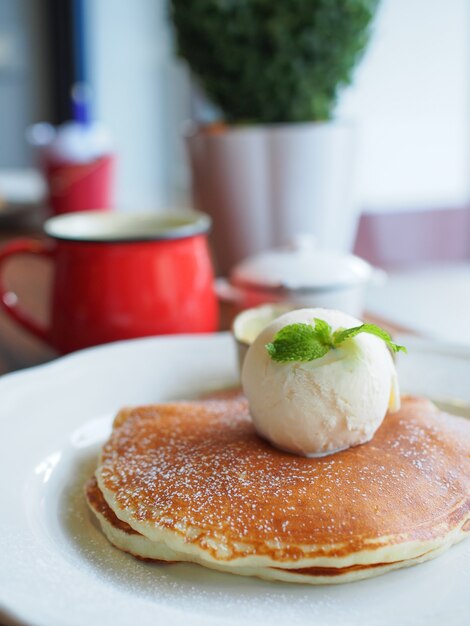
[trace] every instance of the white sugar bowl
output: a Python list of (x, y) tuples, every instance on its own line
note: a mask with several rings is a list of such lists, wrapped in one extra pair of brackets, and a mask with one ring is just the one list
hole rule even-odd
[(366, 287), (370, 283), (383, 282), (386, 278), (385, 272), (372, 267), (369, 263), (357, 256), (337, 251), (318, 248), (313, 238), (307, 235), (299, 237), (289, 246), (260, 253), (241, 262), (233, 269), (228, 280), (218, 278), (217, 285), (218, 296), (224, 301), (232, 303), (238, 311), (268, 303), (280, 303), (289, 305), (293, 308), (310, 307), (318, 307), (338, 309), (356, 317), (361, 317), (363, 313)]

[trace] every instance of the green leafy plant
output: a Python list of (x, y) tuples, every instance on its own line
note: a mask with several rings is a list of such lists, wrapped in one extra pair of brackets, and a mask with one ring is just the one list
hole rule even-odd
[(369, 39), (370, 26), (379, 0), (172, 0), (172, 16), (175, 26), (179, 53), (186, 60), (208, 96), (223, 111), (226, 121), (232, 123), (266, 123), (330, 120), (335, 105), (339, 89), (351, 82), (353, 71), (359, 60)]
[(311, 361), (323, 357), (331, 350), (339, 347), (359, 334), (364, 333), (372, 334), (383, 340), (392, 352), (406, 351), (405, 347), (394, 343), (389, 333), (378, 326), (370, 323), (365, 323), (359, 326), (347, 329), (339, 329), (333, 332), (331, 326), (325, 321), (315, 317), (313, 325), (302, 323), (296, 323), (283, 327), (275, 336), (273, 342), (266, 344), (266, 349), (271, 358), (276, 362)]

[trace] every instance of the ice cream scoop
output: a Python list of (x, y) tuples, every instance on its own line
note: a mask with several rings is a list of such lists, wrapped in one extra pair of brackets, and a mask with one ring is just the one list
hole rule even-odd
[[(276, 360), (269, 351), (281, 329), (289, 328), (310, 331), (306, 326), (315, 327), (317, 319), (326, 322), (333, 336), (335, 332), (360, 326), (361, 321), (342, 312), (324, 309), (301, 309), (283, 315), (270, 324), (258, 335), (247, 352), (242, 369), (242, 385), (249, 402), (251, 416), (258, 433), (280, 449), (306, 456), (322, 456), (370, 441), (388, 411), (399, 410), (400, 398), (396, 370), (389, 349), (382, 339), (371, 334), (361, 333), (346, 339), (336, 346), (325, 348), (325, 355), (308, 360), (296, 360), (296, 352), (290, 355), (292, 360)], [(299, 354), (301, 359), (302, 338), (299, 333)]]

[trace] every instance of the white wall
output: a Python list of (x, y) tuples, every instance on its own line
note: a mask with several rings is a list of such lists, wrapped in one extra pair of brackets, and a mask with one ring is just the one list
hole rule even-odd
[(426, 209), (468, 206), (470, 201), (470, 3), (466, 0), (383, 0), (371, 45), (357, 74), (355, 86), (344, 94), (337, 109), (339, 114), (357, 119), (362, 132), (362, 147), (359, 172), (363, 208), (376, 212), (400, 209)]
[(182, 147), (177, 143), (178, 127), (181, 118), (187, 118), (189, 110), (189, 95), (185, 93), (185, 80), (181, 78), (182, 70), (173, 59), (171, 41), (167, 20), (166, 2), (162, 0), (87, 0), (87, 21), (89, 29), (90, 68), (96, 104), (96, 115), (112, 130), (119, 156), (117, 186), (117, 203), (119, 208), (135, 211), (153, 208), (159, 209), (174, 205), (181, 169), (174, 165), (182, 160)]

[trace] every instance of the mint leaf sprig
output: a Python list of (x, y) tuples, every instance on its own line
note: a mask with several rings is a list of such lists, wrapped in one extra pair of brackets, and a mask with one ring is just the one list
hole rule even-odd
[(323, 357), (331, 350), (337, 348), (361, 333), (368, 333), (376, 336), (384, 341), (393, 354), (400, 351), (407, 353), (406, 348), (394, 343), (389, 333), (375, 324), (365, 323), (359, 326), (347, 329), (339, 329), (333, 332), (331, 326), (324, 320), (315, 317), (313, 325), (302, 323), (297, 323), (286, 326), (279, 331), (274, 338), (273, 342), (266, 344), (266, 349), (271, 359), (277, 362), (310, 361)]

